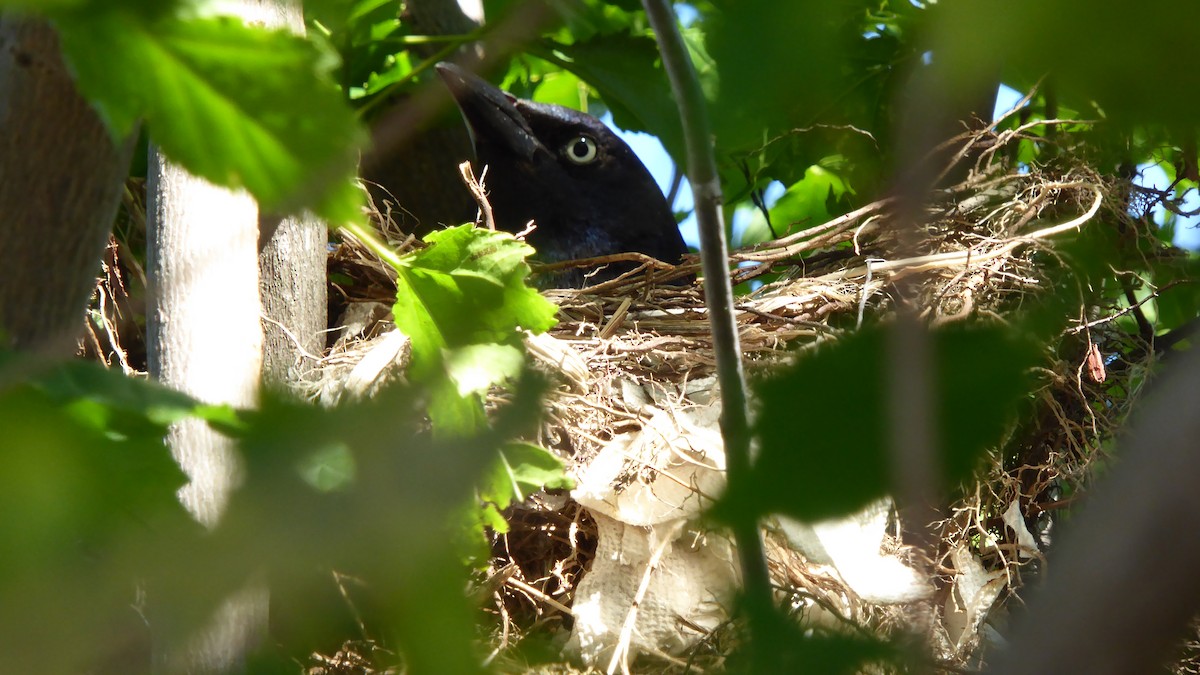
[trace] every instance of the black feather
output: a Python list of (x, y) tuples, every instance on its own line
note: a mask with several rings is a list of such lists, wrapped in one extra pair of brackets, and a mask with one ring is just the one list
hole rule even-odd
[[(518, 99), (457, 66), (441, 62), (436, 68), (451, 92), (471, 130), (477, 161), (477, 175), (487, 166), (485, 183), (498, 229), (520, 233), (532, 221), (537, 227), (527, 239), (545, 263), (629, 252), (639, 252), (676, 265), (687, 250), (666, 200), (647, 169), (628, 145), (594, 117), (572, 109)], [(577, 287), (615, 277), (631, 268), (632, 264), (610, 265), (585, 279), (585, 271), (575, 268), (556, 275), (545, 284)]]

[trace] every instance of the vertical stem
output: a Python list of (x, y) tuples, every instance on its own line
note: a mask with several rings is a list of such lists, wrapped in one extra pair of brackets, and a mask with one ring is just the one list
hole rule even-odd
[[(709, 312), (722, 402), (721, 426), (725, 444), (728, 476), (731, 481), (739, 480), (748, 473), (751, 465), (749, 415), (734, 308), (722, 211), (722, 195), (714, 157), (705, 101), (693, 66), (678, 29), (676, 19), (668, 0), (642, 0), (650, 22), (657, 37), (661, 54), (680, 112), (687, 153), (687, 172), (693, 191), (701, 244), (701, 257), (707, 308)], [(760, 609), (770, 607), (772, 600), (768, 571), (757, 522), (746, 518), (732, 527), (739, 554), (746, 599), (749, 606)], [(754, 623), (763, 612), (751, 612), (751, 636), (760, 641), (764, 631)]]
[[(263, 318), (263, 377), (266, 384), (278, 390), (286, 390), (305, 380), (317, 364), (309, 355), (319, 353), (324, 349), (328, 316), (326, 276), (328, 226), (310, 214), (263, 214), (259, 213), (259, 284)], [(278, 2), (274, 0), (259, 0), (258, 5), (269, 25), (286, 28), (302, 36), (306, 32), (301, 2)]]

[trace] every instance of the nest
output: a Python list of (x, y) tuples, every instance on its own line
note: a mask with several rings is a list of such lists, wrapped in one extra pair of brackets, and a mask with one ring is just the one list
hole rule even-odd
[[(930, 326), (981, 318), (997, 320), (1045, 290), (1044, 267), (1053, 260), (1055, 238), (1103, 220), (1132, 225), (1120, 193), (1082, 163), (1068, 170), (1008, 170), (997, 151), (1025, 137), (1020, 130), (965, 136), (966, 146), (981, 149), (964, 181), (934, 193), (918, 216), (919, 245), (900, 239), (911, 217), (894, 198), (881, 200), (819, 225), (731, 255), (735, 283), (754, 282), (758, 287), (736, 298), (737, 325), (744, 361), (749, 369), (770, 369), (812, 344), (855, 330), (867, 319), (885, 321), (904, 295)], [(1004, 624), (1004, 605), (1040, 567), (1051, 514), (1065, 503), (1061, 495), (1082, 490), (1101, 442), (1113, 436), (1136, 397), (1128, 364), (1099, 364), (1096, 352), (1153, 355), (1153, 350), (1130, 348), (1128, 335), (1110, 324), (1121, 308), (1089, 306), (1081, 299), (1076, 324), (1043, 366), (1036, 415), (995, 451), (986, 474), (952, 508), (939, 530), (937, 593), (920, 604), (884, 608), (859, 599), (834, 570), (806, 559), (773, 532), (766, 535), (774, 583), (811, 625), (888, 635), (922, 626), (931, 661), (952, 670), (980, 664), (989, 632)], [(633, 259), (642, 266), (618, 278), (580, 290), (544, 291), (560, 308), (557, 327), (527, 342), (531, 352), (558, 379), (538, 441), (559, 454), (579, 473), (611, 442), (649, 425), (647, 409), (683, 411), (714, 403), (715, 360), (702, 288), (659, 283), (698, 271), (694, 260), (676, 269), (639, 256), (614, 256), (581, 265)], [(598, 528), (586, 509), (564, 495), (543, 495), (508, 512), (512, 531), (495, 539), (493, 567), (496, 652), (500, 660), (523, 635), (570, 626), (572, 598), (594, 555)], [(735, 636), (720, 626), (693, 643), (686, 658), (643, 649), (659, 670), (684, 669), (686, 661), (719, 665)], [(349, 240), (333, 255), (380, 291), (371, 300), (387, 299), (389, 271)], [(329, 362), (345, 362), (357, 348), (351, 339)], [(651, 469), (621, 477), (629, 485), (650, 480)], [(1122, 385), (1132, 394), (1115, 401), (1104, 392)], [(1094, 402), (1111, 402), (1102, 418)], [(398, 245), (408, 240), (391, 232)]]
[[(1105, 221), (1136, 233), (1139, 226), (1127, 215), (1128, 195), (1061, 150), (1058, 169), (1011, 170), (999, 156), (1006, 146), (1026, 138), (1025, 128), (1004, 132), (984, 131), (958, 140), (961, 146), (978, 150), (965, 180), (933, 193), (916, 218), (893, 199), (879, 200), (835, 219), (731, 255), (734, 281), (758, 286), (735, 301), (740, 344), (747, 369), (767, 371), (819, 341), (833, 340), (871, 320), (885, 320), (902, 301), (916, 307), (928, 325), (1002, 317), (1046, 290), (1045, 266), (1054, 264), (1056, 237)], [(772, 577), (781, 595), (804, 621), (817, 628), (911, 636), (916, 625), (932, 662), (952, 670), (975, 666), (985, 657), (988, 633), (1003, 626), (1006, 604), (1041, 568), (1055, 513), (1087, 488), (1091, 466), (1137, 399), (1141, 380), (1135, 375), (1154, 359), (1154, 350), (1113, 323), (1129, 308), (1090, 305), (1081, 291), (1076, 321), (1043, 364), (1034, 413), (998, 448), (977, 484), (967, 487), (938, 528), (937, 589), (931, 598), (908, 606), (880, 607), (858, 598), (835, 570), (804, 557), (772, 530), (766, 537)], [(531, 353), (558, 381), (537, 440), (581, 473), (608, 444), (651, 426), (650, 410), (667, 411), (681, 438), (697, 431), (689, 426), (689, 412), (715, 404), (713, 345), (701, 286), (660, 283), (697, 272), (694, 260), (676, 269), (638, 256), (617, 256), (597, 262), (635, 260), (640, 268), (588, 289), (544, 291), (560, 308), (555, 329), (526, 341)], [(565, 494), (539, 495), (507, 512), (511, 531), (494, 539), (491, 579), (495, 659), (512, 659), (512, 646), (531, 634), (556, 633), (570, 626), (575, 594), (595, 555), (599, 530), (594, 516)], [(394, 271), (348, 236), (331, 252), (331, 301), (342, 331), (305, 388), (312, 396), (331, 401), (347, 394), (366, 395), (403, 371), (407, 354), (387, 316), (394, 293)], [(97, 290), (86, 349), (113, 354), (128, 368), (121, 335), (133, 334), (124, 275), (143, 285), (114, 246)], [(694, 628), (700, 636), (683, 656), (643, 649), (658, 671), (719, 665), (739, 638), (729, 624)], [(319, 664), (329, 672), (357, 672), (351, 648)], [(383, 235), (401, 252), (415, 241), (381, 218)], [(653, 479), (653, 468), (621, 477), (631, 485)], [(1144, 234), (1150, 253), (1170, 254), (1149, 232)], [(505, 670), (520, 670), (517, 661), (504, 661)]]

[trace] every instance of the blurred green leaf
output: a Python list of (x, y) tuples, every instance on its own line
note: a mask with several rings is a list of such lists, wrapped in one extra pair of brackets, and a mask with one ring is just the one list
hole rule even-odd
[[(886, 493), (891, 487), (888, 456), (887, 369), (884, 330), (868, 329), (821, 346), (800, 358), (794, 367), (756, 383), (755, 389), (762, 403), (755, 431), (761, 442), (761, 454), (750, 475), (742, 483), (732, 483), (717, 513), (734, 518), (780, 512), (810, 521), (845, 514)], [(969, 476), (982, 452), (999, 441), (1022, 400), (1029, 395), (1032, 384), (1029, 370), (1040, 357), (1035, 343), (1001, 327), (953, 327), (933, 332), (937, 408), (933, 417), (939, 431), (942, 485), (948, 489)]]
[[(99, 655), (108, 655), (138, 631), (137, 615), (130, 609), (136, 600), (136, 580), (148, 571), (149, 561), (128, 552), (146, 550), (157, 541), (196, 536), (200, 529), (184, 511), (175, 495), (185, 478), (160, 438), (115, 439), (33, 386), (17, 384), (0, 392), (0, 507), (0, 609), (0, 657), (8, 670), (25, 673), (83, 672), (94, 667)], [(62, 630), (73, 636), (64, 642)]]
[(123, 416), (127, 422), (135, 418), (148, 422), (155, 427), (152, 433), (160, 436), (167, 426), (187, 417), (197, 417), (229, 427), (236, 427), (239, 423), (236, 413), (230, 406), (201, 404), (187, 395), (164, 386), (155, 380), (127, 376), (122, 372), (103, 367), (94, 363), (74, 361), (61, 364), (36, 379), (36, 386), (59, 403), (72, 402), (77, 412), (98, 422), (111, 423), (118, 416)]
[(169, 157), (197, 175), (223, 186), (247, 188), (266, 210), (287, 212), (310, 206), (333, 224), (360, 220), (361, 195), (353, 187), (357, 150), (366, 137), (329, 78), (330, 61), (310, 43), (286, 32), (247, 27), (233, 19), (149, 19), (107, 8), (60, 15), (57, 21), (65, 55), (70, 62), (82, 91), (95, 105), (118, 138), (130, 134), (138, 120), (144, 120), (156, 142)]
[(803, 179), (810, 166), (825, 165), (825, 158), (840, 156), (843, 165), (837, 172), (855, 194), (874, 195), (882, 180), (894, 119), (895, 98), (908, 62), (914, 58), (915, 46), (899, 40), (906, 19), (885, 9), (894, 5), (848, 0), (826, 3), (778, 3), (767, 0), (752, 0), (748, 3), (715, 2), (705, 22), (707, 53), (712, 56), (717, 78), (710, 110), (726, 200), (741, 201), (773, 179), (789, 186)]
[(480, 487), (480, 498), (485, 506), (484, 524), (501, 533), (508, 532), (508, 526), (501, 513), (513, 503), (523, 501), (532, 493), (541, 489), (570, 489), (574, 483), (567, 477), (562, 460), (541, 447), (532, 444), (515, 442), (504, 445)]
[(336, 443), (324, 448), (315, 449), (309, 456), (300, 458), (299, 469), (306, 482), (319, 491), (326, 492), (350, 488), (357, 473), (353, 453), (344, 444)]
[(1200, 315), (1200, 256), (1192, 253), (1179, 255), (1173, 258), (1156, 261), (1152, 268), (1152, 277), (1155, 287), (1160, 290), (1153, 304), (1157, 314), (1157, 327), (1159, 331), (1167, 331), (1183, 325)]
[(10, 508), (0, 511), (7, 514), (26, 513), (25, 517), (0, 519), (0, 527), (18, 528), (25, 534), (18, 536), (15, 530), (7, 530), (0, 541), (27, 555), (39, 555), (37, 546), (19, 544), (28, 537), (63, 537), (70, 547), (80, 544), (75, 537), (102, 537), (114, 527), (138, 526), (133, 516), (168, 505), (179, 510), (175, 492), (184, 482), (184, 477), (160, 438), (113, 439), (56, 404), (51, 398), (31, 387), (23, 386), (5, 391), (0, 399), (0, 420), (6, 430), (0, 459), (8, 468), (0, 472), (0, 496)]
[(117, 9), (148, 18), (160, 16), (176, 12), (181, 7), (194, 4), (194, 0), (0, 0), (0, 8), (7, 8), (20, 11), (43, 13), (53, 19), (63, 12), (67, 13), (81, 11), (88, 12)]
[[(1200, 105), (1200, 72), (1193, 68), (1181, 68), (1189, 49), (1194, 53), (1195, 26), (1200, 24), (1200, 4), (1153, 0), (1139, 4), (1136, 11), (1120, 0), (1067, 0), (1050, 4), (1031, 0), (1008, 2), (1001, 12), (993, 4), (983, 0), (967, 0), (962, 2), (938, 3), (928, 25), (935, 53), (943, 53), (954, 74), (949, 87), (960, 87), (988, 63), (1003, 63), (1007, 72), (1023, 73), (1034, 79), (1053, 72), (1063, 100), (1079, 109), (1095, 110), (1089, 103), (1094, 102), (1107, 118), (1124, 123), (1161, 123), (1180, 130), (1195, 130), (1195, 116), (1190, 112)], [(1171, 73), (1167, 81), (1147, 73)], [(986, 30), (962, 30), (966, 26), (986, 26)], [(1173, 95), (1163, 96), (1163, 86), (1168, 86)]]
[(770, 616), (762, 617), (754, 625), (773, 627), (763, 638), (766, 644), (760, 645), (757, 652), (754, 644), (741, 645), (729, 658), (728, 672), (764, 675), (779, 673), (820, 673), (824, 675), (852, 675), (877, 668), (882, 663), (901, 664), (902, 653), (894, 646), (861, 634), (845, 635), (805, 630), (801, 619), (780, 616), (774, 607), (760, 610)]
[[(370, 611), (376, 624), (389, 632), (379, 637), (400, 648), (409, 667), (432, 673), (479, 672), (480, 657), (473, 648), (473, 623), (463, 590), (467, 572), (459, 561), (458, 541), (446, 534), (459, 528), (456, 517), (503, 441), (486, 427), (480, 434), (441, 441), (424, 430), (421, 389), (393, 385), (372, 399), (324, 409), (266, 395), (260, 410), (248, 414), (248, 424), (241, 445), (244, 462), (242, 487), (234, 494), (219, 525), (202, 541), (165, 547), (154, 554), (155, 570), (144, 577), (148, 592), (178, 617), (194, 617), (201, 608), (193, 588), (179, 587), (179, 573), (217, 597), (252, 582), (269, 585), (273, 604), (313, 610), (311, 615), (286, 617), (294, 633), (313, 636), (345, 626), (349, 613)], [(327, 454), (331, 447), (348, 454), (355, 468), (346, 488), (330, 491), (313, 487), (302, 460)], [(368, 588), (352, 610), (328, 593), (333, 571), (351, 580), (352, 589)]]
[(781, 3), (768, 0), (754, 0), (737, 2), (713, 2), (716, 9), (708, 24), (708, 49), (719, 71), (719, 94), (712, 108), (714, 130), (726, 150), (761, 145), (764, 131), (771, 137), (797, 126), (805, 127), (818, 123), (838, 124), (853, 123), (870, 130), (877, 125), (864, 116), (879, 105), (879, 87), (897, 55), (891, 49), (875, 55), (876, 63), (850, 63), (860, 43), (879, 38), (868, 38), (868, 11), (879, 4), (860, 0), (841, 0), (829, 3)]

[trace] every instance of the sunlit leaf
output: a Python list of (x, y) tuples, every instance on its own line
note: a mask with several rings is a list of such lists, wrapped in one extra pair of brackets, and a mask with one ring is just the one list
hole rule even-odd
[(524, 363), (523, 352), (517, 347), (511, 345), (489, 344), (476, 344), (448, 351), (445, 356), (447, 374), (454, 383), (460, 395), (483, 394), (491, 387), (514, 378), (520, 373)]
[(413, 340), (414, 368), (429, 368), (440, 362), (443, 349), (490, 343), (512, 343), (521, 328), (541, 333), (553, 325), (556, 308), (523, 282), (531, 270), (525, 260), (534, 250), (506, 233), (461, 226), (432, 233), (426, 239), (430, 246), (406, 259), (397, 269), (400, 276), (394, 313), (397, 326)]
[(509, 507), (512, 503), (522, 501), (535, 491), (542, 489), (564, 489), (572, 487), (574, 483), (566, 476), (563, 461), (540, 446), (524, 443), (510, 443), (502, 448), (497, 459), (492, 466), (480, 487), (480, 498), (485, 504), (487, 515), (484, 523), (497, 532), (507, 532), (507, 524), (500, 512)]
[(292, 211), (308, 205), (338, 224), (360, 218), (357, 207), (362, 198), (348, 187), (355, 173), (356, 153), (365, 136), (329, 78), (327, 58), (304, 39), (288, 33), (248, 27), (234, 19), (146, 19), (130, 13), (105, 9), (62, 15), (57, 22), (64, 50), (79, 84), (118, 137), (126, 136), (141, 119), (162, 151), (193, 173), (220, 185), (247, 188), (265, 210)]

